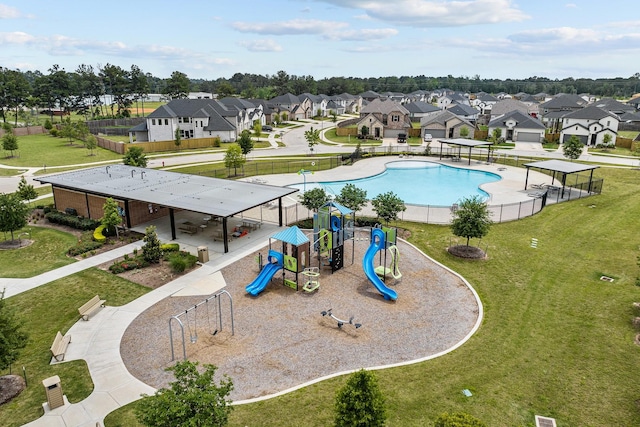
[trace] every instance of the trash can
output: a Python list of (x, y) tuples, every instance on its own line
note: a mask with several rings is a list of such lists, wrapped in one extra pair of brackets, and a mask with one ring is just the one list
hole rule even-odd
[(55, 375), (57, 376), (50, 377), (42, 381), (43, 385), (45, 388), (47, 398), (47, 402), (50, 410), (60, 407), (64, 405), (64, 399), (59, 376)]
[(204, 246), (200, 246), (197, 248), (198, 256), (198, 261), (201, 263), (205, 263), (209, 261), (208, 247)]

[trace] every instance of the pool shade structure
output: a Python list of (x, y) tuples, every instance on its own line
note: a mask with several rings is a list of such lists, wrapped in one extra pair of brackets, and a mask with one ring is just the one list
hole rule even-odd
[(127, 228), (168, 214), (171, 228), (172, 239), (176, 239), (176, 228), (174, 212), (183, 210), (200, 213), (207, 216), (220, 218), (223, 226), (224, 253), (228, 253), (228, 218), (264, 204), (278, 200), (279, 218), (279, 226), (283, 226), (282, 197), (295, 193), (297, 189), (187, 174), (117, 164), (79, 170), (38, 178), (39, 183), (52, 184), (56, 208), (60, 210), (72, 208), (80, 215), (90, 218), (98, 219), (102, 217), (102, 198), (111, 197), (122, 205), (122, 214)]
[(546, 160), (524, 164), (527, 170), (524, 189), (527, 190), (529, 174), (531, 168), (548, 171), (552, 172), (552, 185), (556, 184), (555, 183), (557, 173), (562, 184), (561, 193), (561, 197), (564, 197), (567, 175), (588, 171), (590, 171), (588, 186), (588, 192), (591, 193), (593, 178), (593, 171), (600, 166), (589, 165), (558, 160)]
[(487, 147), (487, 163), (491, 162), (490, 161), (491, 147), (493, 144), (493, 142), (487, 141), (479, 141), (467, 139), (459, 138), (454, 139), (437, 139), (440, 143), (440, 160), (442, 159), (443, 145), (445, 144), (458, 147), (458, 158), (461, 158), (462, 147), (468, 147), (468, 165), (472, 164), (471, 163), (471, 152), (473, 148), (483, 147)]

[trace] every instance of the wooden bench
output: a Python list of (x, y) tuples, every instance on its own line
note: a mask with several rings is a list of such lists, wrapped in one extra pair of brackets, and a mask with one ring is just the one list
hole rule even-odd
[(60, 331), (58, 331), (55, 338), (53, 343), (50, 349), (54, 359), (57, 361), (63, 361), (64, 359), (67, 347), (71, 341), (71, 335), (67, 335), (63, 336)]
[(83, 320), (88, 320), (89, 315), (101, 307), (103, 307), (106, 300), (100, 300), (99, 296), (97, 295), (90, 300), (79, 308), (78, 310)]

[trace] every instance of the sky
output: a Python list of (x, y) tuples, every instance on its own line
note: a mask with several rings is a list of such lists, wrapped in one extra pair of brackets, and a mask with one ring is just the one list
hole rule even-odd
[(112, 63), (128, 70), (134, 64), (157, 77), (166, 78), (174, 71), (184, 72), (188, 77), (206, 79), (229, 78), (238, 72), (273, 76), (282, 69), (290, 75), (312, 76), (317, 80), (328, 77), (442, 76), (520, 79), (535, 76), (556, 79), (629, 77), (640, 71), (640, 3), (636, 0), (536, 0), (522, 1), (500, 0), (259, 0), (183, 0), (179, 1), (111, 0), (103, 2), (67, 0), (48, 2), (40, 0), (0, 1), (0, 66), (11, 69), (38, 71), (45, 73), (55, 64), (70, 72), (82, 64), (98, 67)]

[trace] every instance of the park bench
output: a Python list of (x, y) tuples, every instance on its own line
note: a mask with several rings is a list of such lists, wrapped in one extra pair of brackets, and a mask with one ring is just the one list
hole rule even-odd
[(198, 229), (198, 228), (195, 224), (188, 222), (184, 222), (186, 223), (181, 224), (178, 228), (181, 232), (193, 235), (197, 233)]
[(78, 310), (83, 320), (89, 320), (89, 315), (101, 307), (103, 307), (106, 300), (100, 300), (99, 296), (97, 295), (90, 300), (79, 308)]
[(63, 336), (60, 331), (58, 331), (52, 345), (50, 349), (54, 359), (57, 361), (63, 361), (64, 359), (67, 347), (71, 341), (71, 335), (67, 335)]

